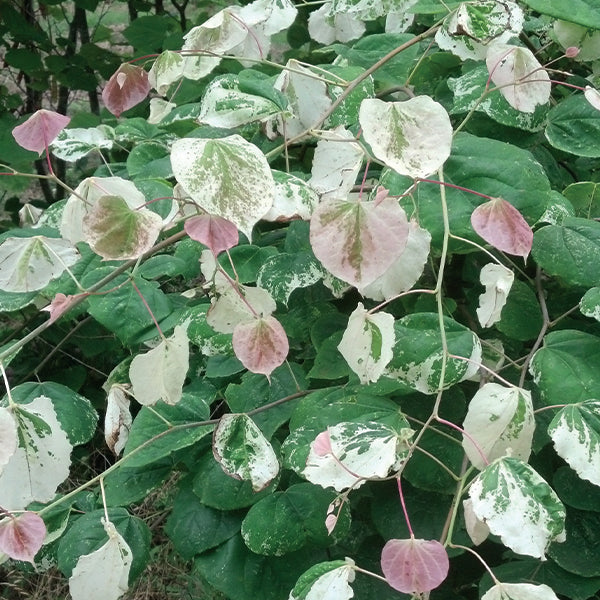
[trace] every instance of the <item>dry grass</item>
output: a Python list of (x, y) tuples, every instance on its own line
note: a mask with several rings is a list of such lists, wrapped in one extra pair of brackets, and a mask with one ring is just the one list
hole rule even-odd
[[(170, 541), (163, 533), (163, 526), (176, 491), (177, 474), (152, 494), (150, 494), (140, 506), (135, 508), (132, 512), (147, 523), (152, 533), (151, 551), (151, 560), (144, 571), (121, 600), (227, 600), (224, 596), (190, 574), (192, 565), (183, 561), (176, 553)], [(0, 566), (0, 600), (70, 600), (68, 580), (56, 567), (41, 573), (25, 572), (12, 567), (10, 561)]]

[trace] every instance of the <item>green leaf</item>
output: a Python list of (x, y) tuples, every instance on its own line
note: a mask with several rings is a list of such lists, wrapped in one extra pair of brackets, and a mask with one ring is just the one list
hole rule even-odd
[(584, 332), (572, 330), (564, 330), (548, 333), (544, 339), (544, 345), (534, 354), (530, 367), (530, 371), (546, 405), (573, 403), (581, 402), (596, 397), (600, 386), (600, 338)]
[[(410, 41), (414, 36), (410, 34), (403, 34), (388, 33), (384, 34), (376, 34), (363, 37), (350, 48), (341, 44), (334, 44), (328, 48), (349, 61), (349, 65), (359, 66), (367, 69), (394, 49)], [(384, 87), (396, 85), (406, 80), (417, 59), (418, 51), (417, 45), (414, 44), (392, 58), (373, 74), (376, 81)]]
[[(454, 138), (451, 154), (444, 166), (445, 182), (495, 197), (501, 197), (515, 207), (531, 225), (535, 224), (544, 213), (548, 205), (553, 203), (549, 181), (542, 167), (528, 151), (504, 142), (460, 132)], [(453, 234), (481, 243), (481, 239), (473, 231), (470, 220), (471, 212), (486, 200), (462, 190), (446, 188), (446, 196), (450, 229)], [(432, 248), (441, 249), (443, 237), (443, 221), (441, 217), (439, 185), (420, 183), (414, 195), (420, 225), (432, 234)], [(412, 182), (405, 178), (394, 177), (391, 171), (381, 179), (380, 184), (389, 189), (391, 194), (404, 194)], [(411, 198), (402, 198), (401, 203), (409, 215), (416, 209)], [(472, 246), (450, 241), (450, 248), (472, 251)], [(518, 170), (513, 169), (515, 164), (522, 165)]]
[(255, 554), (249, 550), (240, 536), (234, 536), (222, 545), (197, 557), (194, 562), (194, 574), (203, 578), (212, 586), (222, 592), (231, 600), (280, 600), (286, 598), (300, 575), (317, 561), (324, 561), (328, 559), (324, 551), (308, 548), (280, 557), (268, 557)]
[(496, 329), (510, 338), (521, 341), (528, 341), (536, 338), (541, 330), (543, 323), (543, 318), (539, 302), (535, 293), (530, 286), (519, 279), (514, 279), (506, 304), (502, 310), (500, 322), (495, 323)]
[(600, 512), (600, 487), (596, 486), (585, 480), (580, 478), (573, 469), (565, 466), (557, 469), (554, 475), (552, 483), (554, 488), (562, 502), (568, 506), (578, 509), (590, 511)]
[(176, 550), (185, 560), (189, 560), (196, 555), (216, 547), (229, 539), (241, 530), (242, 516), (239, 512), (227, 511), (222, 511), (203, 505), (191, 489), (190, 480), (189, 479), (182, 483), (165, 526), (165, 531), (171, 540)]
[(524, 0), (524, 3), (534, 10), (544, 15), (548, 15), (562, 20), (579, 24), (587, 28), (594, 29), (600, 29), (600, 0), (573, 0), (566, 6), (562, 0)]
[(590, 219), (600, 217), (600, 184), (589, 181), (575, 182), (564, 189), (563, 194), (572, 204), (575, 209), (575, 216)]
[(550, 110), (547, 117), (548, 121), (545, 131), (546, 137), (552, 146), (560, 150), (579, 156), (596, 158), (600, 156), (600, 112), (589, 103), (581, 93), (568, 97)]
[[(106, 543), (107, 536), (100, 519), (104, 517), (104, 510), (100, 509), (85, 514), (78, 518), (61, 538), (57, 555), (59, 568), (66, 577), (70, 576), (80, 556), (93, 552)], [(142, 572), (148, 563), (150, 556), (149, 552), (151, 535), (150, 529), (142, 520), (129, 514), (124, 508), (108, 508), (109, 519), (123, 537), (131, 549), (133, 556), (129, 578), (130, 582), (134, 581)]]
[[(443, 355), (438, 316), (434, 313), (412, 313), (395, 322), (396, 341), (393, 351), (394, 356), (387, 368), (387, 375), (401, 381), (415, 390), (427, 394), (435, 394), (440, 386)], [(472, 376), (477, 370), (477, 365), (481, 359), (481, 344), (476, 335), (466, 327), (449, 318), (445, 318), (444, 323), (448, 353), (470, 359), (470, 361), (447, 358), (444, 379), (442, 387), (446, 388)]]
[[(45, 382), (41, 383), (27, 382), (12, 388), (11, 393), (14, 402), (25, 406), (40, 396), (46, 396), (51, 400), (58, 420), (73, 446), (85, 443), (91, 439), (95, 432), (98, 419), (98, 414), (88, 399), (66, 386), (53, 382)], [(2, 398), (1, 405), (7, 406), (7, 397)]]
[[(349, 127), (358, 122), (358, 117), (360, 106), (363, 100), (367, 98), (372, 98), (375, 96), (373, 76), (369, 76), (360, 83), (341, 103), (327, 120), (326, 125), (331, 128), (342, 126)], [(364, 68), (351, 66), (344, 67), (333, 65), (326, 66), (326, 71), (351, 82), (363, 73)], [(345, 88), (333, 85), (329, 85), (328, 89), (331, 96), (334, 101), (345, 91)]]
[(517, 553), (524, 554), (543, 559), (550, 543), (554, 541), (560, 542), (565, 540), (565, 509), (555, 493), (536, 471), (526, 463), (519, 459), (505, 456), (493, 462), (482, 471), (473, 481), (469, 489), (473, 509), (478, 519), (486, 522), (491, 532), (501, 537), (503, 543)]
[(571, 573), (585, 577), (600, 577), (600, 564), (598, 560), (598, 531), (600, 531), (600, 512), (584, 511), (568, 508), (566, 522), (567, 538), (565, 542), (551, 545), (549, 551), (549, 556), (561, 567)]
[(307, 252), (294, 254), (282, 253), (274, 255), (265, 262), (260, 269), (257, 276), (257, 285), (267, 290), (276, 301), (287, 305), (291, 294), (295, 289), (307, 287), (312, 285), (321, 279), (323, 271), (319, 264), (312, 254)]
[(168, 457), (150, 464), (145, 464), (138, 468), (127, 468), (126, 463), (105, 477), (104, 482), (107, 506), (126, 506), (144, 500), (151, 492), (159, 487), (173, 472), (173, 461)]
[(328, 506), (337, 498), (333, 492), (318, 488), (309, 483), (299, 483), (291, 486), (283, 492), (277, 492), (259, 501), (251, 507), (242, 524), (242, 535), (248, 548), (258, 554), (273, 556), (281, 556), (297, 550), (308, 544), (324, 547), (332, 545), (346, 536), (350, 527), (350, 512), (346, 504), (341, 508), (339, 517), (332, 535), (328, 534), (325, 524), (325, 519), (328, 513)]
[(265, 156), (258, 148), (238, 135), (234, 135), (221, 139), (182, 138), (176, 141), (171, 148), (171, 161), (175, 177), (198, 206), (210, 214), (215, 214), (231, 221), (250, 239), (253, 226), (272, 206), (274, 195), (274, 181)]
[(553, 441), (557, 453), (577, 472), (580, 477), (600, 486), (600, 400), (590, 400), (579, 404), (571, 404), (561, 409), (553, 419), (548, 428), (548, 432)]
[(230, 249), (228, 253), (235, 267), (235, 272), (232, 270), (230, 260), (226, 254), (219, 256), (219, 263), (230, 276), (236, 278), (239, 282), (244, 284), (257, 282), (259, 272), (268, 259), (276, 255), (278, 251), (272, 246), (261, 247), (252, 245), (241, 245)]
[[(110, 331), (114, 332), (124, 344), (131, 344), (157, 336), (155, 324), (144, 303), (131, 283), (127, 283), (127, 276), (122, 275), (112, 281), (106, 288), (111, 292), (88, 297), (89, 306), (88, 310), (89, 314)], [(153, 316), (159, 323), (172, 314), (172, 308), (170, 300), (162, 291), (157, 282), (149, 282), (137, 276), (134, 281), (141, 294), (152, 309)], [(82, 284), (86, 287), (90, 287), (104, 276), (113, 272), (112, 268), (105, 267), (93, 271), (83, 278)]]
[[(192, 393), (184, 393), (179, 403), (173, 406), (162, 403), (158, 404), (150, 409), (146, 407), (142, 408), (135, 418), (133, 422), (124, 454), (126, 468), (141, 467), (157, 461), (176, 451), (194, 444), (212, 432), (213, 426), (197, 425), (209, 418), (210, 412), (209, 405), (213, 401), (216, 391), (209, 383), (204, 383), (201, 396), (197, 389)], [(131, 456), (131, 459), (126, 457), (142, 444), (146, 446)]]
[(126, 163), (130, 178), (141, 178), (146, 177), (163, 178), (167, 179), (173, 176), (168, 150), (161, 144), (154, 142), (148, 142), (146, 143), (136, 144), (128, 155)]
[(534, 258), (541, 268), (549, 274), (560, 278), (568, 284), (585, 287), (589, 287), (600, 283), (600, 275), (597, 266), (600, 261), (600, 222), (574, 217), (566, 217), (562, 225), (551, 225), (542, 228), (535, 232), (532, 253)]
[(259, 492), (254, 492), (250, 481), (241, 481), (226, 475), (215, 459), (211, 451), (203, 454), (196, 462), (196, 469), (193, 484), (193, 491), (204, 505), (220, 510), (233, 510), (250, 506), (273, 492), (277, 484), (277, 480), (273, 481), (268, 487)]
[(600, 287), (594, 287), (587, 291), (582, 298), (579, 305), (581, 313), (586, 316), (600, 321)]
[(39, 294), (36, 292), (7, 292), (0, 290), (0, 312), (6, 313), (22, 309), (32, 303)]
[(258, 492), (266, 488), (279, 472), (279, 463), (276, 455), (271, 445), (251, 418), (244, 414), (225, 414), (220, 419), (213, 436), (213, 453), (226, 474), (237, 479), (251, 482), (254, 491)]
[(343, 331), (338, 331), (325, 340), (318, 348), (314, 363), (312, 367), (308, 373), (308, 377), (313, 379), (336, 380), (350, 375), (352, 371), (339, 351), (338, 347), (343, 335)]

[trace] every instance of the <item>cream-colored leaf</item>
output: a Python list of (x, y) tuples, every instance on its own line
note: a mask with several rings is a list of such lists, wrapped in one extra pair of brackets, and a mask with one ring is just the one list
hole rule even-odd
[(8, 462), (15, 452), (17, 448), (17, 424), (13, 416), (12, 410), (4, 407), (0, 407), (0, 474), (3, 468)]
[(130, 547), (111, 522), (103, 520), (103, 524), (109, 539), (105, 544), (95, 551), (89, 554), (80, 556), (69, 580), (69, 590), (73, 600), (118, 600), (128, 589), (128, 580), (133, 556)]
[(504, 583), (500, 582), (490, 588), (483, 596), (481, 600), (559, 600), (550, 587), (544, 584), (537, 585), (526, 583)]
[(69, 475), (70, 457), (72, 446), (65, 432), (58, 421), (51, 399), (45, 396), (38, 396), (32, 402), (18, 406), (14, 413), (18, 429), (18, 447), (5, 466), (0, 476), (0, 506), (7, 510), (21, 510), (33, 501), (46, 502), (52, 500), (58, 487)]
[(505, 304), (514, 280), (514, 273), (509, 269), (496, 263), (488, 263), (482, 269), (480, 275), (480, 283), (486, 287), (485, 293), (479, 296), (479, 306), (476, 311), (478, 319), (482, 327), (490, 327), (501, 319), (501, 312)]
[(362, 384), (376, 382), (382, 375), (386, 366), (393, 356), (392, 349), (395, 343), (394, 320), (392, 315), (381, 311), (371, 315), (360, 302), (357, 307), (350, 316), (347, 327), (339, 344), (338, 349), (350, 367), (358, 376)]
[(376, 301), (388, 300), (412, 288), (421, 276), (428, 258), (430, 250), (431, 235), (427, 230), (420, 227), (416, 221), (410, 221), (406, 247), (398, 259), (374, 282), (359, 290), (362, 295)]
[[(212, 328), (221, 333), (232, 333), (237, 325), (252, 322), (257, 316), (266, 317), (276, 310), (276, 304), (269, 292), (259, 287), (249, 287), (241, 285), (237, 291), (229, 285), (225, 290), (212, 304), (207, 315), (207, 322)], [(245, 300), (241, 298), (240, 293), (244, 296)]]
[(387, 102), (377, 99), (366, 99), (362, 101), (359, 113), (359, 119), (365, 141), (369, 144), (376, 158), (399, 173), (413, 178), (426, 177), (443, 165), (450, 154), (452, 139), (452, 128), (448, 114), (443, 106), (428, 96), (417, 96), (403, 102)]
[(481, 521), (475, 514), (473, 510), (472, 503), (470, 499), (463, 500), (463, 506), (465, 525), (468, 534), (475, 545), (479, 545), (485, 541), (489, 535), (490, 531), (485, 522)]
[(122, 452), (128, 439), (129, 433), (132, 423), (132, 416), (129, 409), (130, 403), (129, 397), (124, 385), (120, 384), (114, 384), (110, 389), (108, 394), (104, 426), (105, 441), (112, 452), (117, 456)]
[(42, 236), (34, 236), (32, 237), (8, 237), (0, 246), (0, 289), (9, 292), (27, 292), (42, 289), (53, 279), (57, 278), (69, 267), (76, 263), (80, 257), (78, 250), (67, 240)]
[(492, 81), (513, 109), (528, 113), (534, 112), (536, 106), (548, 103), (550, 98), (551, 84), (549, 75), (530, 50), (526, 48), (502, 43), (494, 43), (488, 49), (486, 57), (486, 64)]
[(129, 373), (133, 394), (139, 403), (145, 405), (152, 405), (161, 400), (168, 404), (176, 404), (181, 398), (183, 386), (189, 366), (189, 350), (187, 333), (185, 327), (177, 325), (172, 336), (163, 340), (154, 348), (146, 353), (135, 356), (130, 366)]

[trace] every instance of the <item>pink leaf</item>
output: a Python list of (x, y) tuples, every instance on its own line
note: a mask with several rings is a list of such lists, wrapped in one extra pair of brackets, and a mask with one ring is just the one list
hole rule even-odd
[(408, 225), (405, 213), (394, 198), (386, 198), (376, 202), (364, 202), (352, 200), (338, 199), (327, 200), (319, 205), (312, 216), (310, 224), (310, 242), (316, 257), (333, 275), (359, 288), (367, 286), (384, 273), (404, 251), (408, 236)]
[(264, 374), (268, 377), (272, 371), (283, 363), (288, 354), (289, 346), (286, 334), (280, 323), (272, 316), (257, 318), (250, 322), (237, 324), (233, 332), (233, 348), (236, 356), (249, 371)]
[(19, 517), (10, 516), (4, 519), (0, 523), (0, 550), (13, 559), (30, 562), (33, 564), (34, 557), (41, 547), (46, 535), (46, 528), (43, 519), (33, 512), (24, 512)]
[(403, 593), (418, 594), (427, 592), (439, 586), (447, 576), (449, 568), (449, 560), (445, 549), (439, 541), (409, 538), (411, 539), (391, 539), (384, 546), (381, 557), (381, 567), (388, 584), (393, 588)]
[(317, 435), (316, 439), (310, 444), (315, 454), (319, 456), (325, 456), (329, 454), (333, 454), (333, 452), (329, 435), (329, 432), (326, 430)]
[(138, 104), (146, 98), (151, 88), (148, 78), (147, 72), (141, 67), (127, 63), (123, 63), (119, 68), (111, 77), (102, 91), (102, 99), (108, 110), (113, 114), (118, 117), (125, 111)]
[(239, 236), (236, 226), (228, 220), (217, 215), (204, 214), (192, 217), (186, 220), (184, 227), (185, 231), (190, 238), (203, 244), (209, 248), (216, 255), (225, 250), (237, 245)]
[(327, 515), (325, 522), (325, 524), (328, 534), (331, 535), (331, 534), (335, 528), (336, 524), (337, 524), (338, 516), (332, 513)]
[(56, 321), (61, 316), (70, 309), (74, 302), (82, 296), (86, 296), (89, 294), (66, 295), (58, 292), (49, 305), (41, 309), (50, 313), (50, 318), (49, 322), (52, 323)]
[(44, 109), (40, 109), (33, 114), (23, 123), (17, 126), (12, 130), (12, 134), (18, 144), (22, 147), (28, 150), (37, 152), (41, 154), (64, 128), (65, 128), (70, 121), (70, 117), (65, 116), (55, 112)]
[(471, 216), (471, 223), (474, 230), (487, 242), (501, 251), (526, 258), (530, 252), (533, 241), (533, 232), (519, 211), (507, 201), (501, 198), (496, 198), (476, 207)]

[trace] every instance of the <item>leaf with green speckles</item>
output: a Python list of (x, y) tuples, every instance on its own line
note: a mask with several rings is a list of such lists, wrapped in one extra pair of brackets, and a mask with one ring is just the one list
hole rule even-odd
[(274, 192), (274, 183), (272, 174), (264, 154), (254, 145), (248, 142), (237, 134), (219, 139), (183, 138), (172, 145), (171, 160), (175, 177), (197, 205), (208, 213), (220, 216), (232, 222), (250, 239), (253, 226), (264, 216), (273, 204)]
[(227, 414), (222, 416), (214, 433), (213, 442), (213, 452), (225, 473), (237, 479), (250, 481), (255, 492), (261, 491), (276, 477), (279, 471), (279, 464), (275, 453), (271, 445), (251, 418), (244, 414)]
[(508, 388), (495, 383), (486, 383), (479, 389), (471, 400), (464, 423), (463, 447), (472, 464), (479, 469), (484, 469), (485, 463), (482, 454), (489, 462), (509, 454), (525, 460), (529, 459), (535, 425), (531, 395), (529, 391), (516, 387)]
[(505, 457), (496, 460), (486, 467), (473, 481), (469, 490), (473, 511), (479, 520), (485, 521), (492, 533), (499, 536), (504, 544), (515, 552), (543, 559), (550, 543), (554, 541), (560, 542), (565, 540), (565, 509), (556, 494), (539, 474), (530, 466), (518, 458)]
[(359, 113), (359, 119), (365, 141), (369, 144), (376, 158), (402, 175), (416, 178), (428, 176), (442, 166), (449, 156), (452, 142), (452, 127), (446, 110), (438, 103), (428, 96), (418, 96), (403, 102), (386, 102), (376, 99), (367, 99), (362, 102)]
[(557, 453), (577, 472), (580, 477), (600, 486), (600, 400), (590, 400), (579, 404), (572, 404), (561, 409), (549, 425), (548, 432), (553, 441)]

